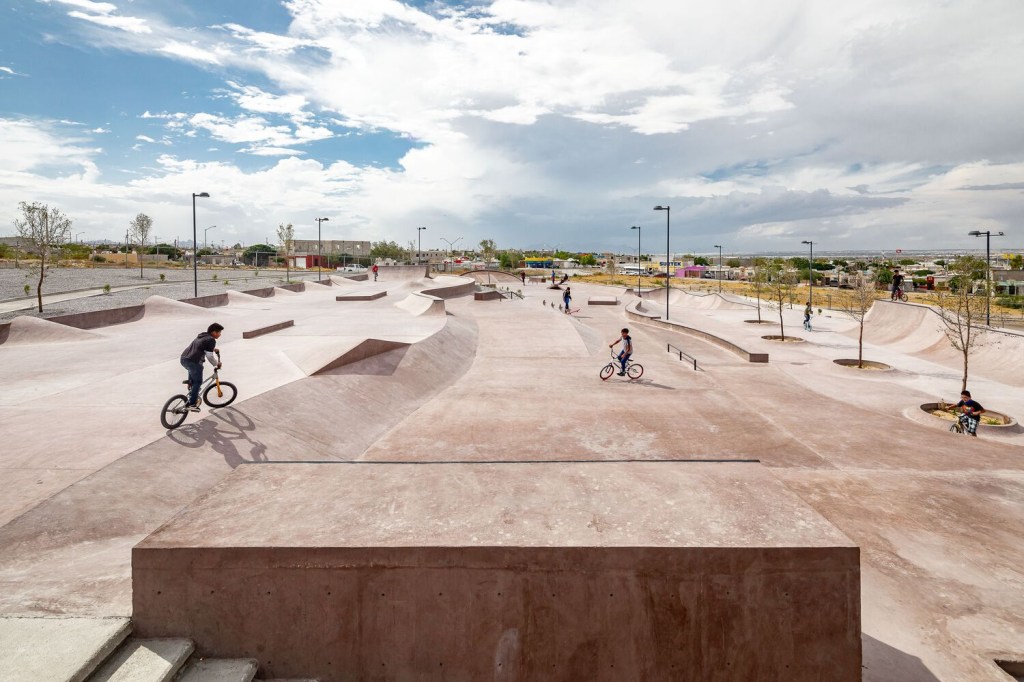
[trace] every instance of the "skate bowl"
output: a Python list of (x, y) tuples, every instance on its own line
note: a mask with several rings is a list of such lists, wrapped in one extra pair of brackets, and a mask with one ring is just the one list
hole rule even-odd
[(757, 363), (769, 363), (769, 353), (753, 353), (732, 342), (705, 331), (686, 326), (676, 322), (663, 320), (660, 315), (646, 310), (643, 305), (645, 299), (637, 299), (626, 306), (626, 314), (629, 319), (648, 324), (695, 336), (735, 354), (748, 362)]
[(430, 281), (433, 286), (423, 289), (419, 293), (443, 299), (447, 299), (473, 295), (477, 288), (478, 284), (476, 280), (469, 278), (459, 276), (441, 275)]

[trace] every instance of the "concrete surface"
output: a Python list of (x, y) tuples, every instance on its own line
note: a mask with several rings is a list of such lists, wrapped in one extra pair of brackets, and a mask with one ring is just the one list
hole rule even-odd
[(191, 640), (179, 638), (141, 639), (133, 638), (128, 641), (113, 655), (89, 678), (89, 682), (167, 682), (173, 678), (189, 658), (194, 650), (194, 645)]
[(112, 652), (122, 643), (132, 630), (129, 618), (32, 617), (0, 617), (0, 677), (7, 682), (82, 682)]
[[(416, 274), (386, 283), (386, 299), (337, 304), (338, 287), (314, 287), (202, 311), (199, 317), (168, 313), (94, 331), (97, 339), (0, 345), (0, 421), (5, 439), (0, 466), (0, 612), (8, 614), (127, 615), (131, 613), (130, 549), (133, 545), (222, 480), (234, 468), (247, 461), (424, 460), (514, 461), (752, 457), (760, 459), (780, 481), (861, 547), (864, 680), (1005, 680), (993, 659), (1024, 655), (1024, 549), (1018, 540), (1024, 521), (1024, 430), (982, 434), (976, 439), (953, 435), (942, 420), (920, 420), (919, 404), (956, 398), (961, 368), (947, 358), (903, 350), (905, 338), (866, 344), (864, 358), (890, 364), (891, 372), (866, 372), (834, 365), (834, 359), (856, 357), (854, 322), (835, 313), (812, 318), (813, 332), (801, 331), (801, 308), (783, 310), (787, 330), (807, 338), (803, 344), (772, 344), (759, 336), (778, 332), (777, 311), (763, 310), (768, 325), (745, 324), (756, 313), (744, 299), (671, 294), (672, 319), (757, 352), (771, 353), (769, 364), (752, 364), (697, 338), (625, 320), (623, 307), (592, 306), (571, 317), (541, 303), (553, 295), (543, 286), (522, 287), (527, 299), (475, 304), (469, 296), (443, 300), (445, 315), (412, 315), (392, 304), (438, 283)], [(240, 384), (242, 400), (225, 410), (197, 415), (171, 435), (159, 428), (155, 413), (182, 378), (176, 356), (194, 334), (215, 319), (228, 326), (223, 342), (225, 378)], [(973, 372), (969, 387), (985, 406), (1020, 419), (1024, 403), (1011, 352), (1006, 372)], [(630, 327), (645, 374), (638, 383), (597, 378), (623, 325)], [(370, 339), (406, 344), (314, 376), (310, 374)], [(284, 313), (297, 327), (241, 344), (242, 327), (280, 320)], [(576, 296), (617, 295), (630, 302), (623, 289), (573, 283)], [(670, 342), (699, 359), (700, 373), (663, 350)], [(912, 336), (920, 325), (903, 320)]]
[(254, 678), (258, 668), (257, 662), (252, 659), (201, 659), (191, 661), (178, 678), (178, 682), (250, 682)]
[[(861, 676), (858, 548), (755, 462), (563, 462), (524, 463), (286, 464), (244, 466), (133, 550), (134, 618), (137, 631), (156, 637), (175, 631), (196, 638), (206, 656), (258, 655), (262, 670), (278, 676), (306, 675), (331, 679), (373, 679), (387, 666), (386, 679), (434, 679), (440, 667), (461, 679), (574, 680), (668, 679), (671, 669), (697, 679), (857, 680)], [(278, 522), (252, 526), (249, 515)]]

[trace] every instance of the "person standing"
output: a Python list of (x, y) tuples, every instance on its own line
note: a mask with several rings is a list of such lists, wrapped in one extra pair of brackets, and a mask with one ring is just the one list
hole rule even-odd
[(563, 294), (564, 310), (566, 314), (570, 314), (571, 296), (571, 288), (567, 286)]
[(891, 300), (895, 301), (899, 299), (899, 293), (901, 292), (904, 279), (904, 277), (897, 268), (893, 273), (891, 296)]
[(621, 337), (608, 346), (612, 348), (620, 342), (624, 345), (617, 356), (621, 364), (621, 370), (617, 375), (624, 376), (626, 372), (626, 364), (633, 352), (632, 340), (628, 328), (623, 328), (620, 333)]
[(526, 278), (525, 271), (521, 271), (520, 275), (522, 283), (525, 287), (526, 282)]
[(552, 285), (554, 285), (556, 280), (556, 274), (554, 269), (552, 269), (551, 274), (551, 281)]
[(956, 404), (956, 408), (960, 411), (958, 418), (964, 428), (965, 432), (974, 437), (977, 437), (977, 428), (980, 422), (981, 415), (986, 411), (981, 404), (972, 399), (970, 391), (964, 390), (961, 394), (961, 400)]
[(207, 358), (207, 353), (214, 353), (217, 361), (217, 368), (220, 369), (219, 349), (216, 349), (216, 343), (222, 333), (224, 327), (216, 322), (208, 327), (207, 331), (199, 334), (181, 354), (180, 363), (187, 371), (190, 385), (186, 408), (194, 412), (199, 412), (198, 395), (203, 379), (203, 363)]
[(372, 271), (374, 279), (374, 281), (377, 281), (378, 275), (378, 266), (375, 262), (372, 267)]
[(812, 307), (809, 300), (804, 310), (804, 315), (803, 324), (805, 331), (812, 331), (810, 319), (812, 314)]

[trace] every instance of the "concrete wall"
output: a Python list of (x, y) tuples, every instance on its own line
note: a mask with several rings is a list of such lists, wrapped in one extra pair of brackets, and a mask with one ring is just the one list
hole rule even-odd
[(661, 319), (660, 315), (643, 310), (642, 301), (636, 301), (626, 306), (626, 315), (630, 319), (695, 336), (736, 354), (749, 362), (758, 363), (769, 363), (769, 353), (753, 353), (727, 340), (704, 331), (686, 326), (675, 322), (667, 322)]

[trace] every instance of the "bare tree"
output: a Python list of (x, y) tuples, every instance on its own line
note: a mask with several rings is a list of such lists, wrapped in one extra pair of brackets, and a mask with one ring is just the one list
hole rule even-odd
[(753, 279), (757, 304), (758, 322), (762, 322), (761, 311), (761, 299), (762, 291), (766, 288), (769, 272), (769, 262), (767, 258), (759, 257), (754, 259), (754, 277)]
[(778, 307), (780, 323), (780, 339), (785, 340), (783, 312), (785, 303), (792, 295), (795, 276), (788, 268), (785, 262), (780, 259), (776, 259), (770, 263), (766, 269), (768, 277), (767, 288), (773, 301)]
[(286, 279), (290, 284), (290, 264), (289, 257), (294, 244), (294, 227), (290, 222), (287, 226), (281, 223), (277, 229), (277, 236), (283, 250), (286, 264)]
[(875, 301), (877, 296), (876, 286), (872, 276), (866, 274), (858, 277), (856, 284), (852, 290), (848, 292), (849, 295), (840, 299), (839, 304), (840, 309), (856, 321), (859, 325), (858, 350), (858, 368), (863, 368), (863, 342), (865, 319), (867, 313)]
[(143, 252), (150, 233), (152, 229), (153, 221), (149, 216), (143, 213), (139, 213), (135, 218), (130, 221), (129, 227), (132, 236), (140, 242), (139, 252), (140, 270), (140, 278), (144, 276), (144, 267)]
[(31, 245), (39, 256), (39, 277), (36, 289), (39, 313), (43, 312), (42, 295), (42, 286), (46, 273), (48, 259), (57, 255), (63, 243), (70, 239), (72, 221), (59, 210), (37, 202), (30, 203), (20, 202), (19, 205), (23, 218), (14, 220), (14, 226), (21, 240)]
[[(974, 326), (984, 315), (986, 299), (976, 296), (972, 292), (975, 280), (983, 279), (986, 263), (983, 259), (973, 256), (962, 256), (949, 265), (948, 269), (953, 275), (949, 282), (950, 291), (938, 291), (937, 306), (946, 337), (953, 347), (962, 354), (963, 362), (962, 391), (967, 389), (969, 358), (971, 351), (983, 342), (983, 332)], [(983, 282), (981, 287), (987, 287), (987, 283)]]

